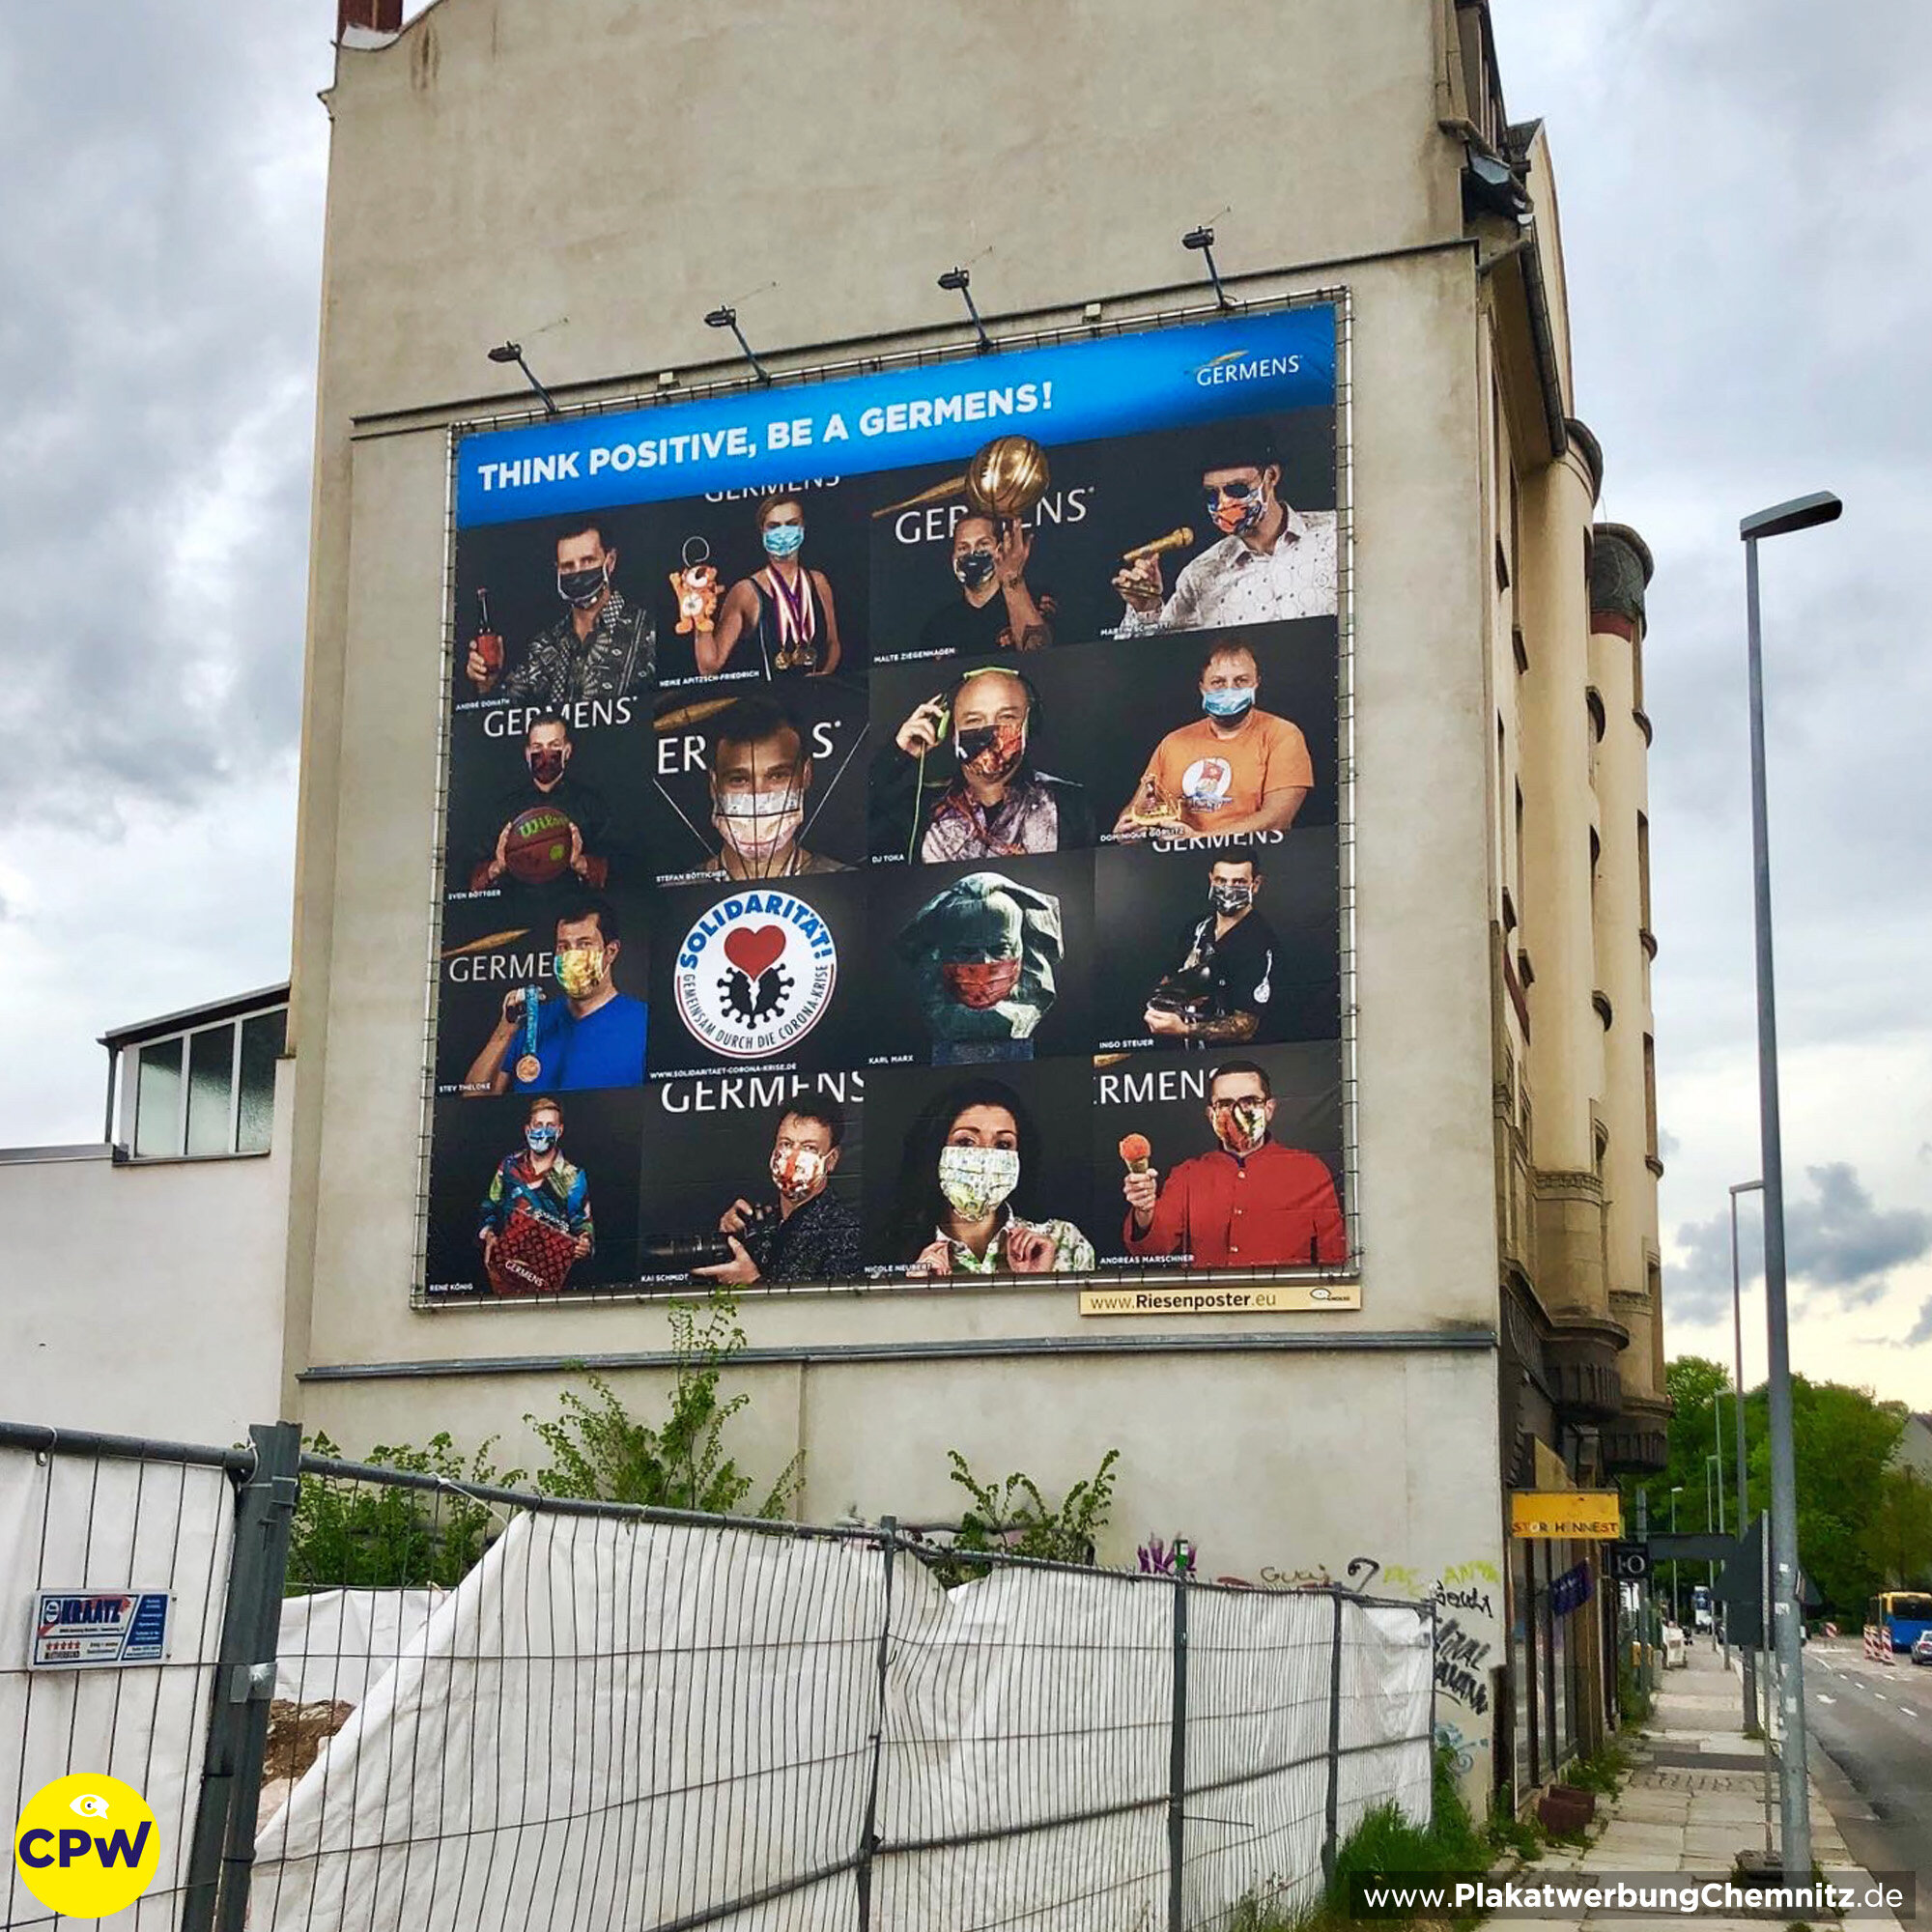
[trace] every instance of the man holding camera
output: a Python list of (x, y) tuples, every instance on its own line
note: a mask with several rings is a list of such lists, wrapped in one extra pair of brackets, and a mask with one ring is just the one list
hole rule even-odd
[(726, 1237), (733, 1257), (728, 1263), (693, 1269), (696, 1278), (732, 1285), (850, 1278), (861, 1272), (860, 1224), (855, 1210), (827, 1187), (838, 1162), (845, 1125), (843, 1108), (831, 1095), (801, 1093), (784, 1105), (777, 1122), (769, 1170), (777, 1195), (776, 1213), (740, 1196), (720, 1218), (719, 1229)]

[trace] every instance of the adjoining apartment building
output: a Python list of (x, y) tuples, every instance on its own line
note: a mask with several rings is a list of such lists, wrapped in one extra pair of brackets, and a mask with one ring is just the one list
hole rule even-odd
[[(1333, 312), (1333, 466), (1335, 714), (1327, 837), (1339, 886), (1334, 1173), (1348, 1247), (1281, 1270), (1280, 1295), (1159, 1313), (1104, 1314), (1088, 1276), (868, 1273), (741, 1292), (745, 1459), (771, 1474), (803, 1454), (802, 1517), (956, 1517), (946, 1452), (1060, 1488), (1122, 1451), (1109, 1561), (1150, 1538), (1189, 1540), (1206, 1574), (1270, 1585), (1320, 1579), (1439, 1599), (1438, 1718), (1475, 1783), (1531, 1788), (1598, 1731), (1614, 1680), (1614, 1605), (1590, 1545), (1510, 1539), (1508, 1491), (1596, 1486), (1664, 1463), (1642, 652), (1649, 553), (1637, 532), (1594, 518), (1605, 460), (1574, 387), (1557, 196), (1543, 125), (1508, 119), (1485, 4), (1319, 0), (1260, 35), (1203, 6), (1124, 5), (1033, 22), (953, 2), (894, 12), (835, 0), (810, 17), (617, 0), (440, 0), (405, 23), (395, 0), (342, 0), (328, 193), (294, 959), (274, 1166), (287, 1184), (282, 1408), (343, 1444), (507, 1437), (588, 1364), (646, 1407), (670, 1369), (665, 1283), (604, 1279), (593, 1294), (436, 1296), (431, 1170), (447, 1119), (436, 1069), (455, 953), (503, 940), (453, 925), (453, 780), (477, 618), (458, 498), (465, 439), (532, 429), (564, 437), (704, 401), (772, 398), (901, 371), (1000, 370), (1002, 358)], [(879, 1076), (841, 1087), (872, 1175), (910, 1130)], [(630, 539), (613, 580), (643, 604), (696, 554)], [(1096, 1158), (1089, 1228), (1105, 1256), (1122, 1180)], [(841, 985), (866, 989), (883, 949), (844, 947)], [(1036, 668), (1044, 691), (1085, 646), (1062, 636)], [(656, 625), (659, 682), (675, 660), (674, 603)], [(810, 497), (815, 459), (758, 479)], [(480, 1068), (550, 1065), (522, 1037)], [(756, 1169), (770, 1145), (770, 1108), (743, 1124)], [(644, 1189), (660, 1115), (641, 1115)], [(662, 940), (654, 910), (625, 968)], [(1208, 1056), (1174, 1091), (1202, 1097)]]

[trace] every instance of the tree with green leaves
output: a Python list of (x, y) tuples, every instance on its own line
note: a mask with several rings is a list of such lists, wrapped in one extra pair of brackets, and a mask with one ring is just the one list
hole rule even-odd
[[(1887, 1549), (1903, 1554), (1911, 1549), (1911, 1497), (1899, 1492), (1888, 1465), (1904, 1428), (1903, 1406), (1878, 1401), (1871, 1391), (1793, 1375), (1793, 1439), (1798, 1482), (1800, 1564), (1830, 1610), (1843, 1617), (1861, 1617), (1867, 1598), (1889, 1580)], [(1665, 1381), (1674, 1406), (1666, 1471), (1642, 1483), (1626, 1483), (1631, 1495), (1644, 1489), (1653, 1531), (1668, 1526), (1671, 1489), (1682, 1487), (1677, 1515), (1679, 1530), (1718, 1529), (1720, 1512), (1725, 1528), (1736, 1534), (1735, 1393), (1728, 1370), (1716, 1361), (1687, 1354), (1668, 1363)], [(1746, 1395), (1747, 1471), (1753, 1516), (1768, 1509), (1771, 1492), (1767, 1395), (1762, 1386)], [(1723, 1506), (1716, 1505), (1716, 1459), (1721, 1459)]]

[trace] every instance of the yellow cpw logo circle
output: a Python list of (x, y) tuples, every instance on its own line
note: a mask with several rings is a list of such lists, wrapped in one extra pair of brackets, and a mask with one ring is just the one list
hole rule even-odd
[(129, 1785), (103, 1775), (82, 1774), (57, 1778), (39, 1791), (21, 1812), (13, 1839), (16, 1869), (27, 1890), (57, 1914), (77, 1918), (100, 1918), (131, 1905), (153, 1882), (159, 1864), (158, 1829), (145, 1799)]

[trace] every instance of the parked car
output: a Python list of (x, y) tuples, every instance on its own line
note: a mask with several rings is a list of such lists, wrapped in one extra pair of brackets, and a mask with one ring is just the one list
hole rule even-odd
[(1914, 1644), (1910, 1653), (1911, 1662), (1915, 1664), (1932, 1664), (1932, 1630), (1927, 1630), (1919, 1634)]

